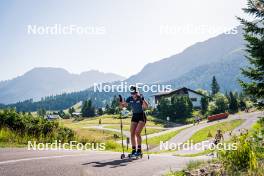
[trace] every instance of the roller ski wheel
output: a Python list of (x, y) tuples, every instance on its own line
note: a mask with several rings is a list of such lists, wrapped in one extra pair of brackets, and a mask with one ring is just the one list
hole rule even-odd
[(142, 153), (138, 153), (140, 154), (137, 154), (138, 158), (142, 158), (141, 159), (143, 158), (143, 154)]
[(119, 158), (124, 159), (125, 158), (125, 154), (121, 154), (121, 157)]
[(128, 154), (128, 158), (131, 159), (136, 159), (137, 156), (134, 154)]

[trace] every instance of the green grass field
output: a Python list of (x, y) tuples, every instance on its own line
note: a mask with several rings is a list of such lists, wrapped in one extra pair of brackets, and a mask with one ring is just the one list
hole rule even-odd
[[(175, 136), (183, 130), (187, 128), (182, 128), (182, 129), (169, 132), (159, 136), (153, 137), (148, 139), (148, 143), (150, 148), (153, 148), (159, 145), (160, 144), (160, 140), (161, 141), (165, 142), (169, 140)], [(145, 143), (145, 140), (142, 142)]]
[[(159, 129), (151, 128), (147, 128), (147, 134), (151, 134), (156, 133), (163, 131), (165, 131), (165, 129)], [(111, 125), (109, 126), (105, 126), (105, 128), (118, 129), (119, 130), (120, 129), (120, 125)], [(123, 128), (123, 130), (128, 131), (130, 131), (130, 126), (128, 125), (124, 125)], [(146, 134), (144, 132), (144, 128), (142, 131), (142, 134)]]
[[(87, 126), (96, 125), (100, 124), (99, 123), (99, 119), (101, 119), (101, 124), (110, 124), (108, 125), (116, 124), (120, 124), (120, 122), (119, 115), (103, 115), (101, 116), (92, 118), (88, 118), (78, 121), (77, 121), (73, 119), (65, 119), (61, 120), (61, 124), (67, 126), (65, 127), (80, 128)], [(154, 117), (148, 116), (147, 126), (154, 126), (163, 127), (164, 125), (164, 124), (160, 122), (156, 122)], [(130, 125), (131, 122), (131, 118), (126, 118), (122, 119), (124, 125)]]
[[(242, 124), (245, 120), (239, 119), (235, 120), (233, 120), (228, 122), (224, 122), (218, 123), (214, 125), (206, 127), (198, 131), (194, 134), (192, 136), (189, 140), (193, 142), (194, 144), (197, 143), (207, 140), (215, 136), (216, 133), (219, 128), (222, 132), (223, 133), (230, 131), (231, 131)], [(211, 133), (212, 137), (208, 136), (209, 132)]]
[(111, 131), (98, 129), (86, 128), (83, 128), (79, 129), (75, 129), (75, 131), (79, 138), (82, 139), (92, 142), (103, 142), (111, 140), (120, 140), (121, 138), (121, 134), (117, 132), (113, 132)]
[[(60, 124), (63, 126), (73, 129), (76, 133), (78, 137), (82, 141), (106, 142), (107, 144), (106, 148), (110, 150), (117, 151), (121, 151), (121, 149), (120, 145), (115, 143), (114, 141), (116, 140), (120, 140), (121, 136), (119, 132), (113, 132), (106, 130), (95, 129), (89, 128), (83, 128), (85, 127), (94, 126), (99, 124), (99, 119), (101, 119), (101, 124), (106, 126), (108, 128), (116, 129), (120, 129), (120, 122), (119, 115), (103, 115), (103, 116), (92, 118), (80, 120), (79, 121), (72, 119), (66, 119), (60, 120)], [(148, 116), (149, 121), (147, 123), (148, 126), (163, 127), (164, 125), (160, 122), (156, 122), (154, 117)], [(129, 130), (131, 121), (131, 118), (125, 118), (124, 120), (123, 118), (124, 130), (130, 131)], [(163, 129), (159, 129), (149, 128), (147, 130), (147, 134), (151, 134), (163, 131)], [(174, 132), (167, 135), (164, 135), (163, 136), (155, 140), (163, 139), (167, 139), (173, 137), (176, 133)], [(114, 134), (118, 134), (118, 138), (114, 138)], [(141, 133), (144, 134), (144, 131)]]

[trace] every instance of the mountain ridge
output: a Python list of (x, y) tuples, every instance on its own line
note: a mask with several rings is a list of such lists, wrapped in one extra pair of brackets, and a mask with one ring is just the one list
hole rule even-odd
[[(171, 84), (173, 88), (186, 87), (194, 89), (199, 88), (210, 90), (210, 87), (212, 76), (215, 75), (220, 85), (222, 92), (229, 91), (239, 91), (242, 89), (236, 80), (243, 78), (240, 72), (240, 68), (248, 66), (248, 63), (245, 57), (244, 47), (245, 43), (242, 36), (242, 26), (237, 26), (238, 34), (222, 34), (204, 41), (205, 42), (199, 42), (187, 48), (180, 53), (164, 59), (148, 64), (138, 73), (124, 80), (130, 84), (137, 82), (149, 84), (157, 83), (162, 84)], [(98, 102), (99, 99), (104, 102), (109, 100), (113, 94), (97, 94), (89, 90), (84, 90), (80, 93), (76, 92), (68, 95), (61, 95), (63, 100), (71, 99), (70, 101), (74, 103), (73, 98), (78, 96), (78, 101), (84, 100), (83, 98), (93, 97), (97, 104), (103, 105), (102, 102)], [(115, 79), (112, 83), (116, 84), (121, 83)], [(53, 101), (60, 100), (60, 96), (57, 96)], [(1, 83), (0, 85), (0, 101), (1, 99)], [(83, 88), (77, 85), (78, 90)], [(65, 89), (65, 87), (61, 87), (60, 90)], [(84, 72), (79, 75), (86, 75)], [(98, 96), (101, 98), (94, 98)], [(26, 98), (30, 100), (30, 97)], [(62, 93), (60, 92), (56, 94)]]
[(162, 82), (177, 78), (178, 78), (185, 73), (196, 67), (204, 64), (213, 63), (218, 61), (222, 59), (226, 53), (229, 53), (235, 50), (235, 49), (243, 47), (244, 41), (242, 35), (242, 26), (237, 26), (237, 34), (221, 34), (212, 38), (206, 40), (202, 42), (198, 42), (182, 51), (182, 52), (149, 64), (145, 65), (142, 70), (138, 73), (130, 77), (125, 81), (133, 83), (137, 82), (148, 83)]
[(90, 87), (95, 83), (107, 82), (111, 82), (125, 79), (125, 78), (116, 74), (110, 73), (106, 73), (94, 70), (83, 72), (79, 74), (74, 74), (69, 72), (65, 69), (61, 68), (47, 67), (37, 67), (30, 70), (24, 74), (10, 80), (0, 82), (0, 103), (8, 104), (29, 99), (39, 100), (43, 97), (57, 94), (73, 92), (82, 90), (86, 89)]

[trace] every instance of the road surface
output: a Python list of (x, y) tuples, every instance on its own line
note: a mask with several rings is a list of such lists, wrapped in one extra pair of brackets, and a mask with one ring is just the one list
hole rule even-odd
[(125, 159), (121, 161), (120, 157), (120, 153), (108, 152), (98, 152), (76, 151), (28, 151), (25, 149), (0, 149), (0, 175), (3, 176), (115, 176), (119, 175), (126, 176), (137, 176), (141, 175), (148, 176), (156, 176), (161, 175), (167, 172), (171, 169), (175, 170), (184, 168), (186, 164), (191, 160), (198, 159), (204, 160), (210, 158), (205, 156), (195, 157), (197, 158), (183, 157), (178, 157), (167, 155), (151, 155), (149, 161), (146, 156), (142, 159), (134, 160)]
[[(146, 156), (141, 159), (132, 161), (128, 159), (120, 160), (120, 153), (108, 152), (84, 151), (29, 151), (26, 149), (11, 149), (5, 148), (0, 150), (0, 176), (118, 176), (116, 175), (125, 176), (137, 176), (141, 175), (148, 176), (159, 176), (171, 170), (178, 170), (184, 168), (190, 160), (203, 160), (210, 159), (210, 156), (188, 157), (179, 157), (168, 154), (158, 155), (152, 155), (149, 161)], [(186, 129), (181, 132), (170, 141), (185, 141), (196, 131), (207, 126), (207, 123), (203, 123), (198, 126), (194, 126)], [(233, 116), (228, 120), (239, 118), (247, 119), (248, 120), (239, 127), (248, 128), (256, 121), (259, 114), (258, 112), (254, 113), (244, 114)], [(210, 124), (217, 123), (215, 122)], [(171, 130), (178, 129), (176, 128)]]

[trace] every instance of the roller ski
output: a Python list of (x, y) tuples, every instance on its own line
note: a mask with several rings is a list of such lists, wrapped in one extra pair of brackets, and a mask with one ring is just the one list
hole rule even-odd
[(141, 152), (133, 152), (130, 154), (128, 154), (128, 158), (131, 159), (138, 159), (143, 157), (143, 153)]

